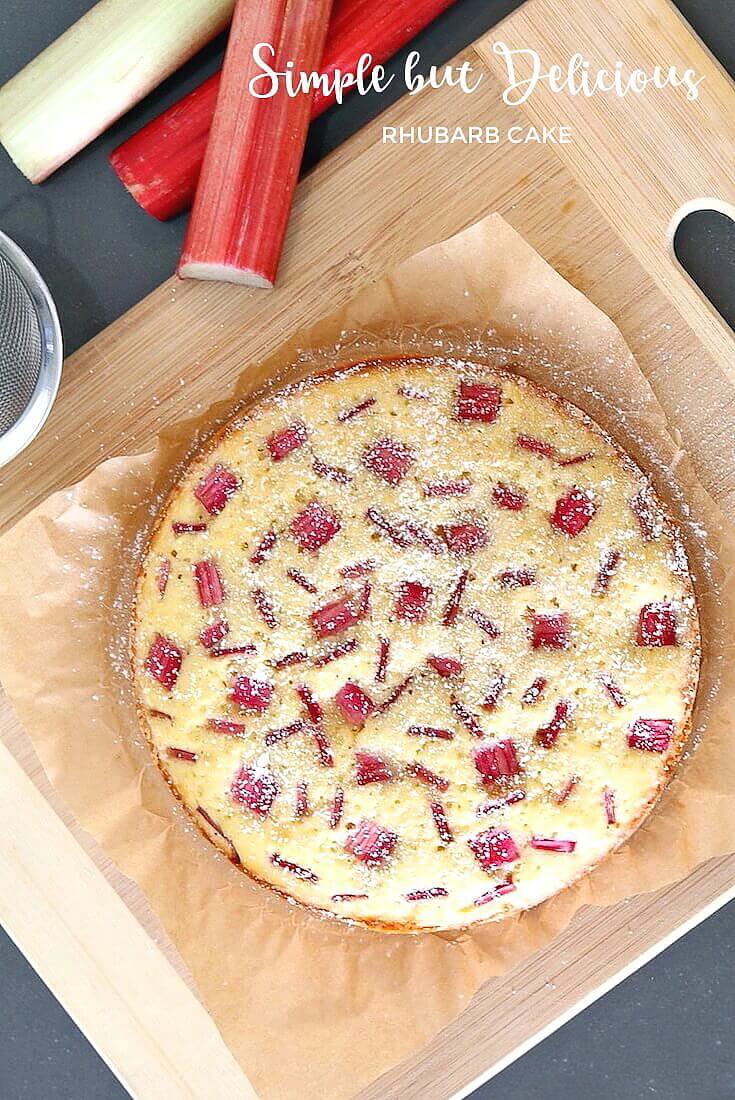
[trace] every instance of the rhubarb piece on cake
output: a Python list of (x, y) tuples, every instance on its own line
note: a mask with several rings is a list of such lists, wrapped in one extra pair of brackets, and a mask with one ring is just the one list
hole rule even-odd
[(390, 829), (376, 822), (363, 818), (345, 842), (345, 850), (351, 854), (355, 859), (369, 866), (379, 866), (389, 859), (393, 852), (398, 840), (397, 834)]
[(140, 720), (167, 780), (206, 836), (256, 880), (321, 913), (392, 931), (460, 929), (520, 912), (563, 889), (623, 842), (646, 816), (673, 771), (686, 742), (697, 681), (699, 633), (694, 592), (676, 534), (640, 471), (582, 414), (520, 377), (471, 364), (405, 359), (332, 370), (256, 399), (183, 471), (150, 536), (140, 568), (132, 655)]
[(404, 478), (413, 462), (411, 449), (402, 442), (387, 437), (377, 440), (363, 455), (363, 464), (378, 478), (393, 486), (398, 485)]
[(316, 551), (329, 542), (341, 529), (340, 519), (331, 511), (315, 499), (291, 521), (290, 530), (302, 550), (309, 551)]

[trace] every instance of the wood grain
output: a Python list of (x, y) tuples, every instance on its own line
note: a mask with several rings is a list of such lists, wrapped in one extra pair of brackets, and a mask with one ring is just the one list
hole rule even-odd
[[(0, 477), (0, 529), (6, 528), (52, 491), (81, 478), (105, 457), (149, 449), (161, 427), (228, 393), (243, 364), (261, 359), (293, 331), (348, 300), (360, 286), (418, 249), (453, 233), (497, 210), (558, 270), (617, 322), (653, 387), (663, 387), (663, 365), (678, 360), (678, 392), (664, 395), (678, 410), (683, 441), (715, 456), (699, 473), (724, 508), (735, 500), (733, 348), (731, 333), (672, 259), (666, 230), (679, 204), (703, 194), (734, 201), (731, 159), (735, 97), (730, 83), (665, 0), (532, 0), (464, 56), (490, 74), (471, 98), (448, 88), (404, 99), (331, 156), (300, 184), (278, 284), (273, 292), (169, 281), (67, 361), (59, 401), (42, 435)], [(180, 962), (136, 886), (124, 880), (58, 801), (6, 700), (0, 708), (0, 919), (110, 1064), (140, 1100), (253, 1095), (188, 983)], [(735, 857), (702, 866), (682, 884), (610, 909), (582, 911), (565, 934), (506, 977), (484, 986), (464, 1014), (425, 1050), (361, 1095), (445, 1097), (503, 1058), (717, 897), (735, 881)], [(492, 42), (497, 39), (538, 49), (548, 65), (579, 50), (610, 66), (617, 57), (645, 68), (663, 59), (705, 75), (703, 99), (691, 105), (673, 93), (617, 102), (551, 96), (540, 89), (523, 109), (504, 107)], [(573, 146), (511, 145), (485, 146), (381, 145), (382, 125), (478, 124), (571, 124)], [(704, 384), (717, 396), (717, 408), (700, 400)]]

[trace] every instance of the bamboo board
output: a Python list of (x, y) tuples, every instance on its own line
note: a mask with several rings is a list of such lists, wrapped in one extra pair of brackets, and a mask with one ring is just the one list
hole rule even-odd
[[(161, 426), (226, 392), (244, 363), (268, 354), (291, 332), (350, 298), (361, 285), (418, 249), (452, 234), (493, 210), (500, 212), (546, 259), (616, 321), (656, 390), (658, 366), (672, 356), (680, 365), (680, 434), (696, 456), (699, 437), (706, 434), (720, 461), (707, 486), (725, 508), (733, 508), (735, 473), (730, 451), (735, 431), (735, 366), (731, 332), (677, 265), (670, 250), (671, 226), (683, 204), (704, 198), (735, 205), (731, 157), (735, 142), (735, 94), (729, 81), (666, 0), (532, 0), (463, 55), (488, 75), (472, 96), (447, 88), (402, 100), (321, 164), (299, 187), (278, 286), (274, 293), (169, 281), (67, 361), (60, 396), (42, 436), (1, 476), (0, 529), (10, 525), (49, 493), (82, 477), (106, 456), (148, 449)], [(0, 701), (0, 920), (131, 1093), (142, 1100), (255, 1096), (242, 1071), (233, 1061), (142, 896), (78, 827), (55, 795), (7, 701)], [(675, 886), (606, 910), (584, 910), (548, 948), (481, 990), (464, 1013), (427, 1048), (362, 1092), (362, 1100), (391, 1096), (437, 1098), (464, 1091), (476, 1077), (494, 1072), (731, 895), (735, 876), (735, 856), (711, 862)], [(512, 47), (533, 47), (549, 65), (580, 50), (601, 65), (652, 68), (657, 62), (692, 68), (705, 78), (698, 101), (670, 92), (612, 101), (608, 96), (572, 99), (539, 88), (523, 108), (504, 107), (493, 41), (501, 38)], [(381, 145), (382, 125), (437, 125), (571, 125), (574, 139), (570, 145)], [(713, 380), (721, 399), (717, 413), (699, 406), (694, 378)]]

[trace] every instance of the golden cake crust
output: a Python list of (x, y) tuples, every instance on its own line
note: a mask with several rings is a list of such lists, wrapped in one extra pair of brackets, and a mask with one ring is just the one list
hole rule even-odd
[[(637, 466), (589, 418), (567, 402), (522, 376), (489, 369), (476, 363), (404, 357), (356, 364), (339, 370), (327, 371), (280, 391), (255, 398), (209, 440), (191, 461), (176, 487), (171, 491), (150, 534), (138, 575), (138, 593), (130, 642), (140, 723), (154, 751), (155, 759), (179, 801), (205, 836), (253, 879), (312, 909), (386, 931), (426, 931), (459, 928), (501, 918), (530, 907), (574, 882), (627, 839), (648, 813), (659, 796), (689, 736), (700, 654), (697, 609), (687, 563), (673, 527), (668, 520)], [(420, 588), (429, 589), (430, 613), (435, 620), (444, 601), (444, 595), (450, 592), (448, 572), (455, 578), (467, 571), (470, 587), (479, 579), (483, 581), (471, 607), (462, 606), (457, 611), (466, 632), (469, 613), (478, 612), (477, 617), (472, 619), (474, 631), (485, 636), (479, 644), (476, 639), (466, 647), (471, 651), (467, 659), (463, 646), (447, 641), (442, 651), (463, 658), (461, 663), (475, 670), (475, 678), (464, 683), (464, 669), (460, 681), (463, 688), (470, 687), (471, 706), (467, 705), (467, 696), (458, 700), (458, 711), (451, 702), (454, 726), (446, 719), (432, 726), (421, 711), (421, 703), (406, 699), (415, 684), (403, 696), (400, 706), (407, 706), (406, 714), (401, 713), (401, 723), (414, 718), (411, 728), (424, 730), (426, 735), (409, 739), (426, 743), (433, 755), (423, 756), (424, 747), (417, 749), (414, 759), (407, 759), (405, 732), (391, 732), (386, 752), (385, 728), (375, 744), (364, 746), (365, 729), (370, 730), (372, 722), (380, 724), (378, 695), (390, 696), (383, 685), (367, 680), (365, 661), (350, 666), (346, 681), (354, 685), (359, 680), (364, 693), (373, 695), (368, 704), (376, 706), (376, 712), (368, 717), (363, 729), (355, 717), (355, 703), (358, 711), (363, 701), (348, 698), (349, 722), (337, 707), (338, 722), (342, 722), (340, 735), (350, 744), (350, 753), (362, 752), (379, 759), (393, 770), (393, 775), (382, 776), (379, 764), (375, 780), (375, 760), (367, 764), (367, 780), (353, 788), (363, 804), (365, 795), (377, 790), (397, 792), (405, 788), (408, 768), (419, 766), (427, 759), (433, 764), (437, 760), (436, 747), (459, 749), (465, 757), (463, 779), (455, 776), (456, 758), (442, 778), (449, 781), (449, 791), (456, 785), (461, 794), (459, 820), (456, 830), (452, 823), (450, 831), (457, 834), (448, 842), (445, 836), (439, 841), (433, 862), (430, 854), (423, 864), (430, 869), (436, 864), (444, 872), (444, 854), (461, 846), (464, 860), (473, 859), (472, 868), (461, 866), (452, 882), (472, 878), (476, 896), (478, 892), (477, 864), (493, 900), (481, 906), (469, 901), (467, 896), (456, 904), (448, 899), (452, 895), (451, 887), (444, 894), (432, 894), (435, 884), (422, 880), (416, 883), (416, 890), (405, 892), (392, 901), (385, 897), (377, 912), (366, 911), (365, 901), (347, 903), (347, 910), (340, 903), (310, 897), (304, 892), (310, 888), (308, 877), (312, 870), (292, 857), (294, 853), (311, 852), (325, 858), (328, 872), (333, 864), (350, 860), (362, 877), (368, 899), (374, 891), (384, 891), (386, 880), (390, 881), (391, 865), (398, 862), (399, 874), (406, 857), (402, 854), (404, 843), (397, 827), (394, 831), (389, 820), (379, 823), (398, 836), (398, 855), (391, 848), (387, 855), (378, 848), (379, 861), (364, 866), (353, 853), (343, 854), (345, 844), (354, 838), (354, 830), (329, 829), (327, 806), (322, 793), (318, 804), (310, 806), (308, 815), (297, 815), (291, 822), (282, 816), (273, 828), (286, 841), (287, 855), (270, 852), (280, 860), (272, 876), (254, 863), (252, 850), (261, 825), (271, 829), (270, 801), (264, 815), (259, 806), (256, 811), (249, 802), (235, 804), (234, 785), (229, 789), (223, 775), (217, 775), (214, 788), (218, 797), (211, 804), (201, 794), (211, 780), (198, 785), (199, 797), (189, 778), (194, 770), (217, 771), (217, 756), (226, 741), (236, 754), (251, 750), (255, 739), (265, 731), (280, 732), (301, 719), (288, 715), (290, 721), (281, 723), (267, 715), (271, 703), (262, 712), (246, 708), (243, 721), (237, 704), (228, 698), (224, 710), (220, 699), (217, 708), (222, 720), (244, 728), (233, 736), (230, 730), (225, 738), (219, 733), (202, 733), (202, 712), (196, 732), (178, 712), (171, 720), (160, 717), (171, 700), (180, 693), (176, 681), (171, 691), (159, 678), (161, 667), (154, 662), (156, 674), (151, 673), (151, 637), (160, 636), (172, 642), (174, 631), (166, 624), (167, 633), (155, 630), (155, 604), (151, 597), (154, 572), (160, 578), (161, 561), (166, 558), (168, 563), (164, 593), (168, 587), (168, 576), (173, 575), (180, 564), (167, 555), (189, 542), (190, 550), (184, 553), (186, 580), (178, 573), (174, 585), (179, 587), (191, 579), (187, 576), (192, 557), (199, 557), (199, 548), (192, 548), (199, 541), (202, 543), (200, 565), (216, 556), (208, 552), (221, 549), (217, 540), (210, 531), (183, 531), (179, 536), (171, 536), (169, 527), (173, 523), (213, 524), (225, 510), (211, 514), (194, 500), (195, 509), (192, 509), (193, 490), (214, 460), (218, 462), (224, 453), (232, 464), (227, 447), (237, 440), (255, 452), (244, 459), (238, 472), (239, 489), (231, 496), (244, 495), (248, 480), (241, 475), (253, 465), (253, 484), (256, 487), (258, 463), (271, 464), (267, 474), (285, 472), (295, 457), (310, 464), (321, 464), (320, 482), (302, 484), (305, 472), (301, 467), (291, 473), (291, 480), (299, 483), (296, 495), (288, 498), (292, 525), (294, 509), (300, 515), (314, 500), (325, 501), (328, 513), (338, 515), (340, 493), (353, 492), (350, 487), (360, 472), (364, 489), (355, 490), (360, 509), (366, 502), (365, 492), (373, 494), (370, 478), (376, 483), (375, 494), (383, 508), (386, 500), (392, 500), (397, 487), (410, 478), (417, 482), (423, 477), (425, 500), (428, 496), (425, 469), (415, 469), (420, 460), (415, 456), (422, 451), (422, 432), (426, 433), (427, 446), (435, 455), (450, 451), (458, 437), (470, 472), (442, 469), (435, 485), (453, 485), (451, 493), (438, 492), (430, 500), (436, 506), (435, 518), (443, 520), (430, 530), (433, 546), (427, 545), (424, 531), (424, 544), (410, 547), (417, 560), (424, 559), (413, 571), (421, 575)], [(515, 670), (528, 664), (527, 652), (520, 652), (524, 643), (517, 640), (503, 656), (513, 656), (512, 668), (501, 667), (502, 661), (493, 656), (493, 648), (504, 646), (504, 637), (511, 629), (500, 629), (498, 640), (488, 628), (497, 625), (474, 605), (486, 594), (491, 580), (504, 585), (499, 573), (480, 572), (486, 557), (499, 567), (503, 565), (509, 546), (520, 547), (511, 566), (524, 559), (523, 543), (511, 535), (510, 539), (495, 538), (494, 522), (517, 519), (524, 509), (517, 510), (512, 502), (513, 492), (499, 511), (490, 504), (486, 490), (493, 484), (493, 494), (498, 483), (508, 488), (504, 480), (507, 468), (516, 473), (529, 472), (531, 487), (515, 484), (510, 487), (526, 494), (526, 509), (531, 508), (535, 489), (541, 494), (550, 484), (556, 492), (562, 482), (569, 488), (561, 497), (568, 497), (568, 490), (583, 494), (566, 500), (561, 510), (552, 511), (536, 508), (545, 543), (549, 542), (549, 533), (542, 521), (554, 515), (561, 526), (550, 523), (551, 542), (535, 558), (545, 565), (550, 545), (553, 553), (556, 538), (561, 548), (558, 552), (562, 570), (576, 573), (583, 565), (590, 566), (592, 549), (599, 556), (598, 576), (602, 574), (603, 552), (617, 549), (609, 542), (586, 539), (605, 503), (606, 483), (626, 494), (629, 503), (634, 496), (640, 497), (639, 505), (629, 513), (633, 517), (631, 529), (613, 524), (613, 533), (632, 542), (637, 527), (641, 544), (636, 551), (642, 562), (650, 566), (652, 560), (656, 571), (655, 583), (649, 593), (663, 598), (646, 602), (652, 607), (657, 606), (656, 619), (646, 625), (651, 635), (659, 640), (653, 646), (630, 645), (631, 652), (603, 654), (624, 669), (650, 659), (651, 665), (631, 678), (655, 683), (660, 679), (666, 690), (663, 697), (671, 701), (672, 723), (666, 746), (662, 753), (629, 748), (630, 765), (626, 756), (624, 768), (633, 768), (633, 760), (656, 759), (656, 768), (647, 765), (644, 775), (630, 782), (635, 794), (630, 806), (612, 810), (613, 820), (592, 845), (592, 835), (600, 832), (599, 821), (592, 829), (580, 810), (581, 835), (585, 844), (590, 840), (591, 850), (583, 861), (559, 870), (560, 874), (538, 870), (539, 862), (575, 859), (574, 851), (536, 847), (537, 842), (550, 840), (564, 844), (570, 838), (559, 837), (550, 825), (551, 836), (533, 833), (518, 824), (519, 810), (540, 822), (555, 821), (548, 807), (571, 806), (581, 796), (576, 784), (563, 802), (557, 801), (563, 786), (559, 783), (559, 771), (548, 765), (549, 754), (557, 755), (558, 742), (576, 736), (575, 726), (597, 731), (594, 721), (582, 719), (589, 700), (559, 698), (562, 688), (554, 683), (554, 678), (538, 676), (528, 684), (516, 682)], [(365, 616), (369, 625), (373, 615), (378, 615), (378, 624), (388, 634), (398, 623), (397, 633), (390, 639), (392, 647), (402, 645), (401, 630), (407, 629), (412, 634), (404, 648), (420, 654), (419, 664), (427, 658), (427, 646), (421, 647), (420, 638), (426, 632), (432, 633), (429, 651), (439, 648), (432, 644), (443, 631), (450, 638), (455, 632), (457, 619), (446, 625), (428, 622), (426, 609), (415, 618), (415, 591), (404, 593), (405, 582), (386, 559), (397, 549), (399, 562), (407, 547), (397, 548), (379, 529), (372, 531), (383, 553), (385, 543), (392, 549), (379, 558), (375, 575), (366, 574), (369, 583), (379, 587), (381, 567), (390, 574), (392, 608), (383, 606), (380, 613), (371, 607)], [(311, 691), (312, 698), (317, 697), (321, 710), (327, 713), (330, 737), (341, 727), (333, 725), (334, 696), (312, 671), (302, 673), (298, 664), (274, 670), (271, 675), (278, 695), (282, 687), (284, 694), (294, 688), (297, 681), (316, 676), (316, 691)], [(282, 432), (300, 419), (301, 406), (317, 395), (311, 409), (318, 409), (324, 423), (307, 423), (308, 451), (304, 439), (275, 461), (265, 439)], [(343, 594), (346, 601), (356, 602), (366, 579), (341, 581), (334, 569), (334, 561), (325, 569), (325, 575), (332, 574), (332, 592), (321, 576), (318, 593), (300, 593), (309, 597), (299, 610), (302, 619), (340, 596), (339, 584), (348, 589)], [(493, 452), (493, 429), (512, 405), (523, 406), (523, 427), (526, 413), (532, 427), (540, 417), (548, 431), (535, 434), (535, 429), (527, 434), (516, 431), (511, 447), (507, 439), (499, 455)], [(630, 732), (636, 721), (631, 722), (630, 700), (618, 706), (615, 698), (621, 687), (609, 676), (609, 687), (599, 689), (605, 694), (612, 709), (626, 716), (626, 723), (616, 722), (614, 713), (609, 719), (606, 716), (597, 752), (605, 752), (611, 724), (621, 738), (627, 729)], [(204, 669), (203, 685), (207, 685), (209, 669), (216, 664), (201, 645), (198, 648), (189, 623), (185, 626), (173, 617), (180, 634), (174, 647), (189, 658), (188, 664), (196, 664)], [(209, 600), (214, 595), (214, 605), (197, 609), (202, 624), (218, 622), (221, 591), (216, 591), (221, 578), (207, 574), (196, 580), (191, 590), (194, 602), (198, 587), (200, 599)], [(501, 572), (516, 574), (510, 586), (503, 590), (513, 605), (511, 618), (518, 619), (521, 603), (517, 598), (520, 587), (528, 608), (536, 601), (530, 596), (542, 576), (535, 577), (529, 584), (528, 577), (517, 583), (524, 569), (516, 567)], [(290, 541), (287, 563), (293, 558), (293, 543), (314, 536), (307, 521), (306, 533), (294, 531), (287, 521), (286, 512), (281, 511), (276, 542)], [(577, 640), (570, 643), (573, 652), (568, 658), (543, 643), (533, 654), (546, 671), (562, 667), (554, 662), (560, 660), (576, 661)], [(422, 698), (436, 698), (436, 688), (452, 694), (453, 677), (434, 675), (431, 687), (427, 689), (425, 664), (421, 664)], [(405, 800), (408, 825), (414, 825), (421, 807), (414, 798), (414, 792), (395, 797), (395, 813), (400, 816)], [(226, 663), (225, 682), (231, 687), (233, 679), (243, 674), (249, 661), (249, 654), (223, 658)], [(324, 556), (328, 544), (341, 532), (334, 532), (318, 550), (299, 547), (299, 561), (303, 560), (310, 566)], [(293, 787), (293, 782), (302, 772), (309, 780), (322, 778), (327, 768), (316, 774), (316, 764), (311, 768), (299, 765), (291, 773), (290, 764), (285, 767), (285, 779)], [(424, 804), (443, 806), (444, 792), (422, 783), (411, 773), (417, 787), (421, 786)], [(661, 631), (667, 632), (667, 607), (676, 608), (676, 645), (661, 644)], [(493, 834), (510, 833), (511, 847), (516, 851), (507, 852), (503, 836), (493, 835), (488, 849), (487, 843), (475, 845), (467, 857), (467, 843), (490, 831)], [(348, 772), (337, 762), (345, 797), (353, 790), (347, 785), (357, 772), (356, 756), (350, 756)], [(331, 459), (356, 446), (361, 454), (347, 468), (324, 459), (325, 450)], [(318, 659), (319, 652), (330, 647), (330, 637), (299, 651), (308, 664)], [(537, 605), (537, 614), (544, 618), (553, 617), (567, 608), (549, 601), (545, 593), (546, 604)], [(438, 396), (439, 409), (433, 408), (427, 422), (423, 407), (417, 423), (412, 408), (428, 400), (431, 408), (431, 395)], [(487, 816), (476, 816), (470, 826), (467, 805), (474, 800), (475, 803), (496, 805), (487, 811)], [(237, 843), (230, 839), (233, 834), (232, 822), (237, 814), (248, 820), (249, 832), (237, 834)], [(484, 709), (477, 703), (481, 686), (484, 689), (493, 688), (487, 697), (492, 702), (493, 690), (501, 693), (493, 706)], [(492, 409), (486, 405), (488, 390), (497, 388), (502, 397), (497, 412), (491, 417)], [(527, 638), (535, 632), (532, 612), (520, 613), (523, 618), (522, 638)], [(598, 593), (593, 602), (607, 612), (613, 603), (610, 593)], [(368, 396), (361, 399), (364, 406), (355, 416), (354, 431), (351, 416), (342, 419), (339, 411), (348, 412), (362, 404), (357, 390), (364, 389)], [(350, 542), (340, 551), (340, 560), (347, 565), (357, 560)], [(525, 717), (532, 712), (539, 718), (535, 735), (527, 728), (519, 732), (516, 726), (529, 724)], [(251, 540), (241, 553), (244, 560), (253, 557), (255, 532), (248, 529), (247, 540)], [(525, 879), (525, 859), (533, 859), (540, 884), (536, 893), (530, 884), (534, 877), (534, 863)], [(416, 851), (418, 858), (425, 831), (404, 845), (408, 852)], [(412, 506), (405, 500), (393, 507), (400, 515), (399, 528)], [(579, 559), (570, 566), (565, 556), (570, 545), (580, 548)], [(244, 616), (246, 623), (263, 617), (263, 608), (250, 608)], [(318, 822), (318, 829), (310, 829), (301, 843), (298, 833), (307, 820)], [(398, 448), (389, 448), (387, 454), (375, 449), (386, 437), (398, 443)], [(286, 796), (283, 776), (278, 779), (278, 798), (272, 803), (279, 810), (279, 802)], [(429, 439), (433, 422), (441, 422), (444, 438)], [(611, 566), (608, 588), (617, 583), (619, 562)], [(412, 424), (416, 439), (405, 443), (401, 431)], [(583, 744), (573, 760), (589, 758), (590, 744)], [(314, 733), (310, 716), (297, 732), (300, 735)], [(288, 881), (277, 881), (277, 873), (289, 876), (296, 869), (297, 879), (292, 887)], [(478, 646), (482, 647), (480, 666), (486, 670), (485, 684), (479, 684)], [(188, 501), (184, 508), (186, 520), (173, 520), (184, 498)], [(479, 720), (484, 737), (472, 737), (473, 720)], [(394, 741), (402, 743), (398, 765), (391, 750)], [(283, 587), (269, 588), (267, 602), (270, 603), (273, 591), (279, 599), (284, 593)], [(470, 387), (462, 410), (469, 415), (466, 417), (459, 412), (464, 385)], [(513, 719), (502, 719), (505, 706), (515, 707)], [(590, 507), (592, 515), (585, 517), (586, 498), (599, 498)], [(395, 415), (398, 425), (395, 436), (386, 436)], [(389, 803), (384, 796), (377, 800), (384, 817)], [(342, 426), (350, 421), (349, 431), (328, 426), (329, 419)], [(259, 643), (268, 646), (268, 634), (260, 628)], [(253, 679), (262, 676), (265, 665), (260, 659)], [(630, 639), (644, 628), (631, 622)], [(661, 590), (662, 578), (669, 580), (671, 595)], [(339, 892), (339, 896), (364, 896), (358, 890)], [(588, 474), (593, 467), (602, 467), (598, 480)], [(615, 796), (628, 793), (626, 786), (613, 790), (613, 807)], [(641, 718), (665, 718), (664, 714), (645, 714), (645, 706)], [(285, 749), (278, 740), (272, 745), (276, 755)], [(364, 620), (356, 620), (350, 635), (362, 628)], [(542, 805), (535, 819), (530, 808), (537, 802)], [(543, 678), (547, 682), (532, 698), (534, 688)], [(650, 740), (651, 730), (641, 728), (643, 740)], [(474, 787), (466, 768), (473, 762)], [(185, 754), (168, 759), (163, 750)], [(442, 831), (432, 809), (433, 829)], [(266, 547), (261, 567), (274, 550)], [(608, 802), (600, 806), (600, 813), (610, 814)], [(568, 710), (559, 716), (559, 705), (569, 703)], [(478, 528), (487, 539), (478, 546)], [(251, 569), (247, 583), (252, 595), (253, 578)], [(516, 873), (520, 865), (522, 884), (516, 884)], [(340, 642), (346, 634), (335, 635), (333, 645)], [(410, 866), (402, 885), (410, 884)], [(437, 542), (444, 540), (442, 554), (438, 553)], [(329, 851), (325, 854), (321, 843), (328, 840)], [(334, 664), (356, 659), (347, 655)], [(584, 444), (597, 449), (594, 453), (584, 450)], [(367, 816), (360, 811), (352, 815), (357, 819)], [(226, 814), (225, 827), (216, 823)], [(623, 563), (629, 555), (629, 545), (622, 556)], [(378, 812), (369, 816), (370, 823), (379, 817)], [(490, 746), (491, 752), (483, 757), (482, 750)], [(497, 862), (498, 848), (505, 862)], [(396, 614), (402, 600), (404, 605), (401, 615)], [(472, 488), (465, 489), (464, 481), (472, 482)], [(409, 901), (409, 894), (424, 894)], [(285, 672), (285, 680), (278, 680), (279, 672)], [(577, 708), (581, 707), (580, 720), (576, 721)], [(401, 406), (396, 414), (390, 404)], [(526, 796), (515, 800), (519, 790)], [(591, 818), (590, 806), (586, 806), (586, 815)], [(268, 475), (264, 483), (272, 490)], [(480, 395), (471, 389), (480, 385)], [(365, 648), (365, 638), (356, 648)], [(648, 528), (650, 540), (642, 536)], [(529, 701), (521, 703), (521, 697), (529, 696)], [(294, 440), (284, 441), (287, 449)], [(653, 690), (653, 700), (658, 701), (656, 690)], [(374, 427), (363, 428), (372, 420)], [(583, 522), (577, 534), (576, 523)], [(668, 568), (667, 578), (664, 578), (664, 566)], [(325, 875), (313, 876), (319, 882)], [(517, 634), (517, 623), (510, 624)], [(238, 600), (242, 604), (242, 593), (238, 592)], [(385, 511), (377, 510), (384, 520)], [(475, 476), (479, 468), (484, 476)], [(578, 782), (584, 787), (584, 775)], [(460, 529), (452, 535), (451, 527)], [(239, 640), (228, 636), (227, 642)], [(543, 614), (538, 610), (538, 606), (544, 606)], [(450, 793), (449, 806), (452, 809), (452, 796)], [(506, 681), (498, 688), (500, 678)], [(649, 701), (649, 688), (644, 701)], [(577, 819), (571, 814), (570, 824)], [(433, 766), (429, 771), (439, 774)], [(187, 748), (178, 742), (186, 741)], [(293, 789), (287, 793), (292, 799)], [(339, 837), (339, 851), (337, 851), (337, 837)], [(497, 755), (497, 746), (500, 745), (500, 754)]]

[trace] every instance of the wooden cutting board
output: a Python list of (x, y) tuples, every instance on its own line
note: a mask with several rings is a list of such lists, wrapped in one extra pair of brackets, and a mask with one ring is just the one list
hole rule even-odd
[[(696, 457), (705, 438), (714, 459), (699, 471), (712, 494), (731, 512), (735, 491), (735, 362), (731, 332), (678, 266), (671, 252), (671, 226), (683, 204), (703, 198), (734, 205), (735, 94), (731, 83), (666, 0), (532, 0), (464, 54), (486, 78), (473, 96), (445, 88), (403, 99), (320, 165), (299, 187), (277, 290), (268, 292), (169, 281), (69, 359), (53, 416), (36, 443), (0, 475), (0, 528), (6, 528), (52, 491), (80, 479), (105, 457), (149, 449), (159, 428), (226, 393), (245, 362), (264, 357), (289, 334), (349, 299), (360, 286), (422, 247), (446, 237), (497, 210), (558, 270), (616, 321), (656, 391), (661, 364), (672, 359), (681, 366), (667, 404), (676, 404), (682, 439)], [(213, 1099), (255, 1095), (193, 991), (144, 898), (77, 826), (53, 792), (7, 701), (0, 702), (0, 920), (129, 1090), (142, 1100), (187, 1097)], [(464, 1014), (425, 1050), (362, 1093), (367, 1097), (444, 1097), (499, 1069), (734, 893), (735, 856), (704, 865), (681, 884), (610, 909), (583, 911), (551, 946), (479, 992)], [(705, 78), (695, 102), (672, 90), (621, 99), (556, 96), (543, 86), (519, 109), (501, 103), (503, 66), (491, 47), (496, 40), (538, 51), (547, 66), (580, 51), (600, 65), (652, 68), (656, 63), (694, 69)], [(382, 127), (426, 125), (571, 126), (572, 144), (382, 145)], [(705, 381), (718, 395), (716, 411), (698, 399)]]

